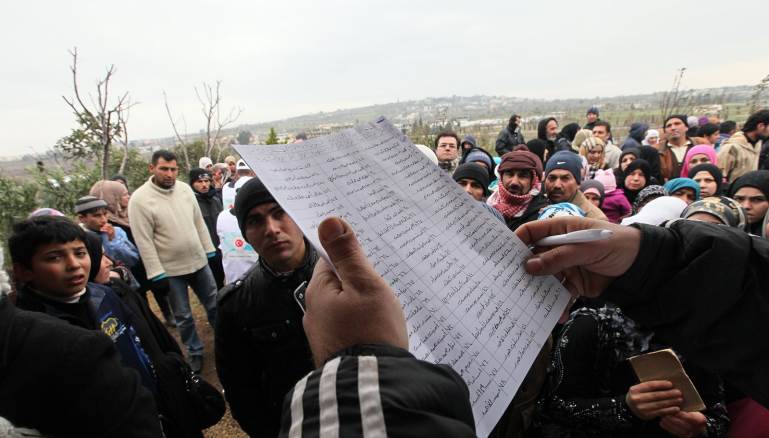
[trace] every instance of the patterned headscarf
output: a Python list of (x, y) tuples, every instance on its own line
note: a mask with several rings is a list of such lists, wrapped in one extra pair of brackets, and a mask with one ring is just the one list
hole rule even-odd
[(638, 194), (633, 204), (632, 213), (637, 214), (640, 208), (647, 203), (656, 198), (664, 196), (667, 196), (667, 193), (663, 186), (655, 185), (650, 185), (641, 190)]
[(127, 209), (121, 207), (120, 200), (128, 191), (126, 187), (122, 183), (115, 181), (102, 180), (95, 183), (90, 190), (89, 194), (107, 202), (107, 209), (109, 213), (109, 220), (123, 227), (130, 227)]

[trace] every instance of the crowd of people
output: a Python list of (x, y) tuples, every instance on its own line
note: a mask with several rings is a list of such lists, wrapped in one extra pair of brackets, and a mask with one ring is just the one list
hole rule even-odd
[[(390, 436), (473, 436), (475, 429), (466, 386), (450, 366), (420, 362), (408, 353), (405, 321), (397, 297), (367, 261), (349, 225), (335, 217), (320, 224), (319, 237), (335, 268), (328, 266), (247, 163), (230, 155), (219, 165), (204, 156), (182, 182), (177, 157), (168, 150), (153, 152), (147, 181), (131, 193), (123, 176), (98, 182), (74, 204), (75, 219), (43, 207), (15, 225), (8, 244), (13, 270), (10, 283), (4, 276), (0, 310), (0, 429), (56, 436), (196, 437), (222, 417), (226, 398), (233, 417), (249, 436), (355, 435)], [(769, 304), (769, 110), (752, 113), (741, 127), (713, 116), (670, 115), (657, 131), (644, 122), (633, 123), (624, 141), (615, 143), (610, 122), (600, 119), (600, 108), (589, 108), (583, 128), (574, 123), (561, 127), (555, 117), (540, 120), (536, 138), (525, 142), (519, 115), (513, 115), (495, 142), (496, 158), (470, 136), (439, 132), (433, 148), (416, 146), (473, 198), (526, 243), (579, 228), (612, 228), (616, 236), (606, 242), (538, 251), (525, 267), (534, 275), (557, 274), (577, 299), (553, 331), (492, 435), (496, 437), (703, 436), (769, 436), (769, 350), (766, 339)], [(631, 356), (673, 347), (706, 406), (703, 411), (685, 412), (681, 390), (668, 380), (638, 381), (627, 361)], [(196, 295), (215, 334), (215, 366), (225, 397), (199, 376), (205, 365), (204, 348), (191, 311), (189, 290)], [(151, 290), (163, 320), (148, 307)], [(185, 352), (168, 332), (177, 328)]]

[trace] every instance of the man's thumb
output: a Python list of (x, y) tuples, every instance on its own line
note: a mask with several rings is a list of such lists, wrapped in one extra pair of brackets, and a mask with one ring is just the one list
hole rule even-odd
[(331, 217), (324, 220), (318, 227), (318, 233), (320, 241), (343, 281), (350, 281), (352, 278), (359, 277), (361, 273), (372, 268), (366, 257), (364, 252), (358, 241), (352, 228), (343, 219), (336, 217)]

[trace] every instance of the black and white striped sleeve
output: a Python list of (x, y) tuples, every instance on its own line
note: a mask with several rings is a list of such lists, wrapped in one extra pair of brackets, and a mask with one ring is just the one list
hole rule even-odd
[(446, 438), (475, 436), (474, 425), (467, 386), (451, 368), (418, 360), (405, 350), (383, 345), (359, 345), (346, 350), (300, 380), (286, 396), (284, 403), (280, 436), (288, 438), (341, 437), (409, 437), (440, 436)]

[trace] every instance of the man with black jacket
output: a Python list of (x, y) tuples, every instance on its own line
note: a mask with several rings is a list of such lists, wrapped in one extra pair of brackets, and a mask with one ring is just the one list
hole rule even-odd
[(217, 371), (233, 416), (247, 433), (253, 436), (277, 436), (280, 427), (281, 405), (284, 396), (296, 382), (312, 369), (312, 357), (302, 324), (303, 310), (294, 294), (296, 290), (302, 291), (310, 279), (318, 256), (295, 223), (283, 210), (259, 179), (254, 177), (241, 187), (236, 196), (233, 212), (243, 235), (259, 255), (259, 262), (242, 277), (220, 291), (217, 302), (219, 315), (215, 332), (215, 343)]
[(212, 179), (210, 174), (207, 170), (200, 168), (195, 168), (189, 171), (189, 183), (193, 190), (213, 245), (216, 249), (216, 254), (212, 257), (208, 258), (208, 263), (213, 275), (218, 289), (221, 289), (224, 285), (225, 276), (222, 263), (222, 253), (219, 247), (220, 242), (216, 227), (217, 219), (219, 214), (223, 209), (221, 194), (216, 190), (212, 188)]
[(495, 150), (500, 157), (507, 153), (512, 151), (517, 146), (521, 144), (526, 144), (520, 127), (521, 119), (519, 115), (513, 114), (510, 118), (507, 126), (499, 132), (495, 145)]

